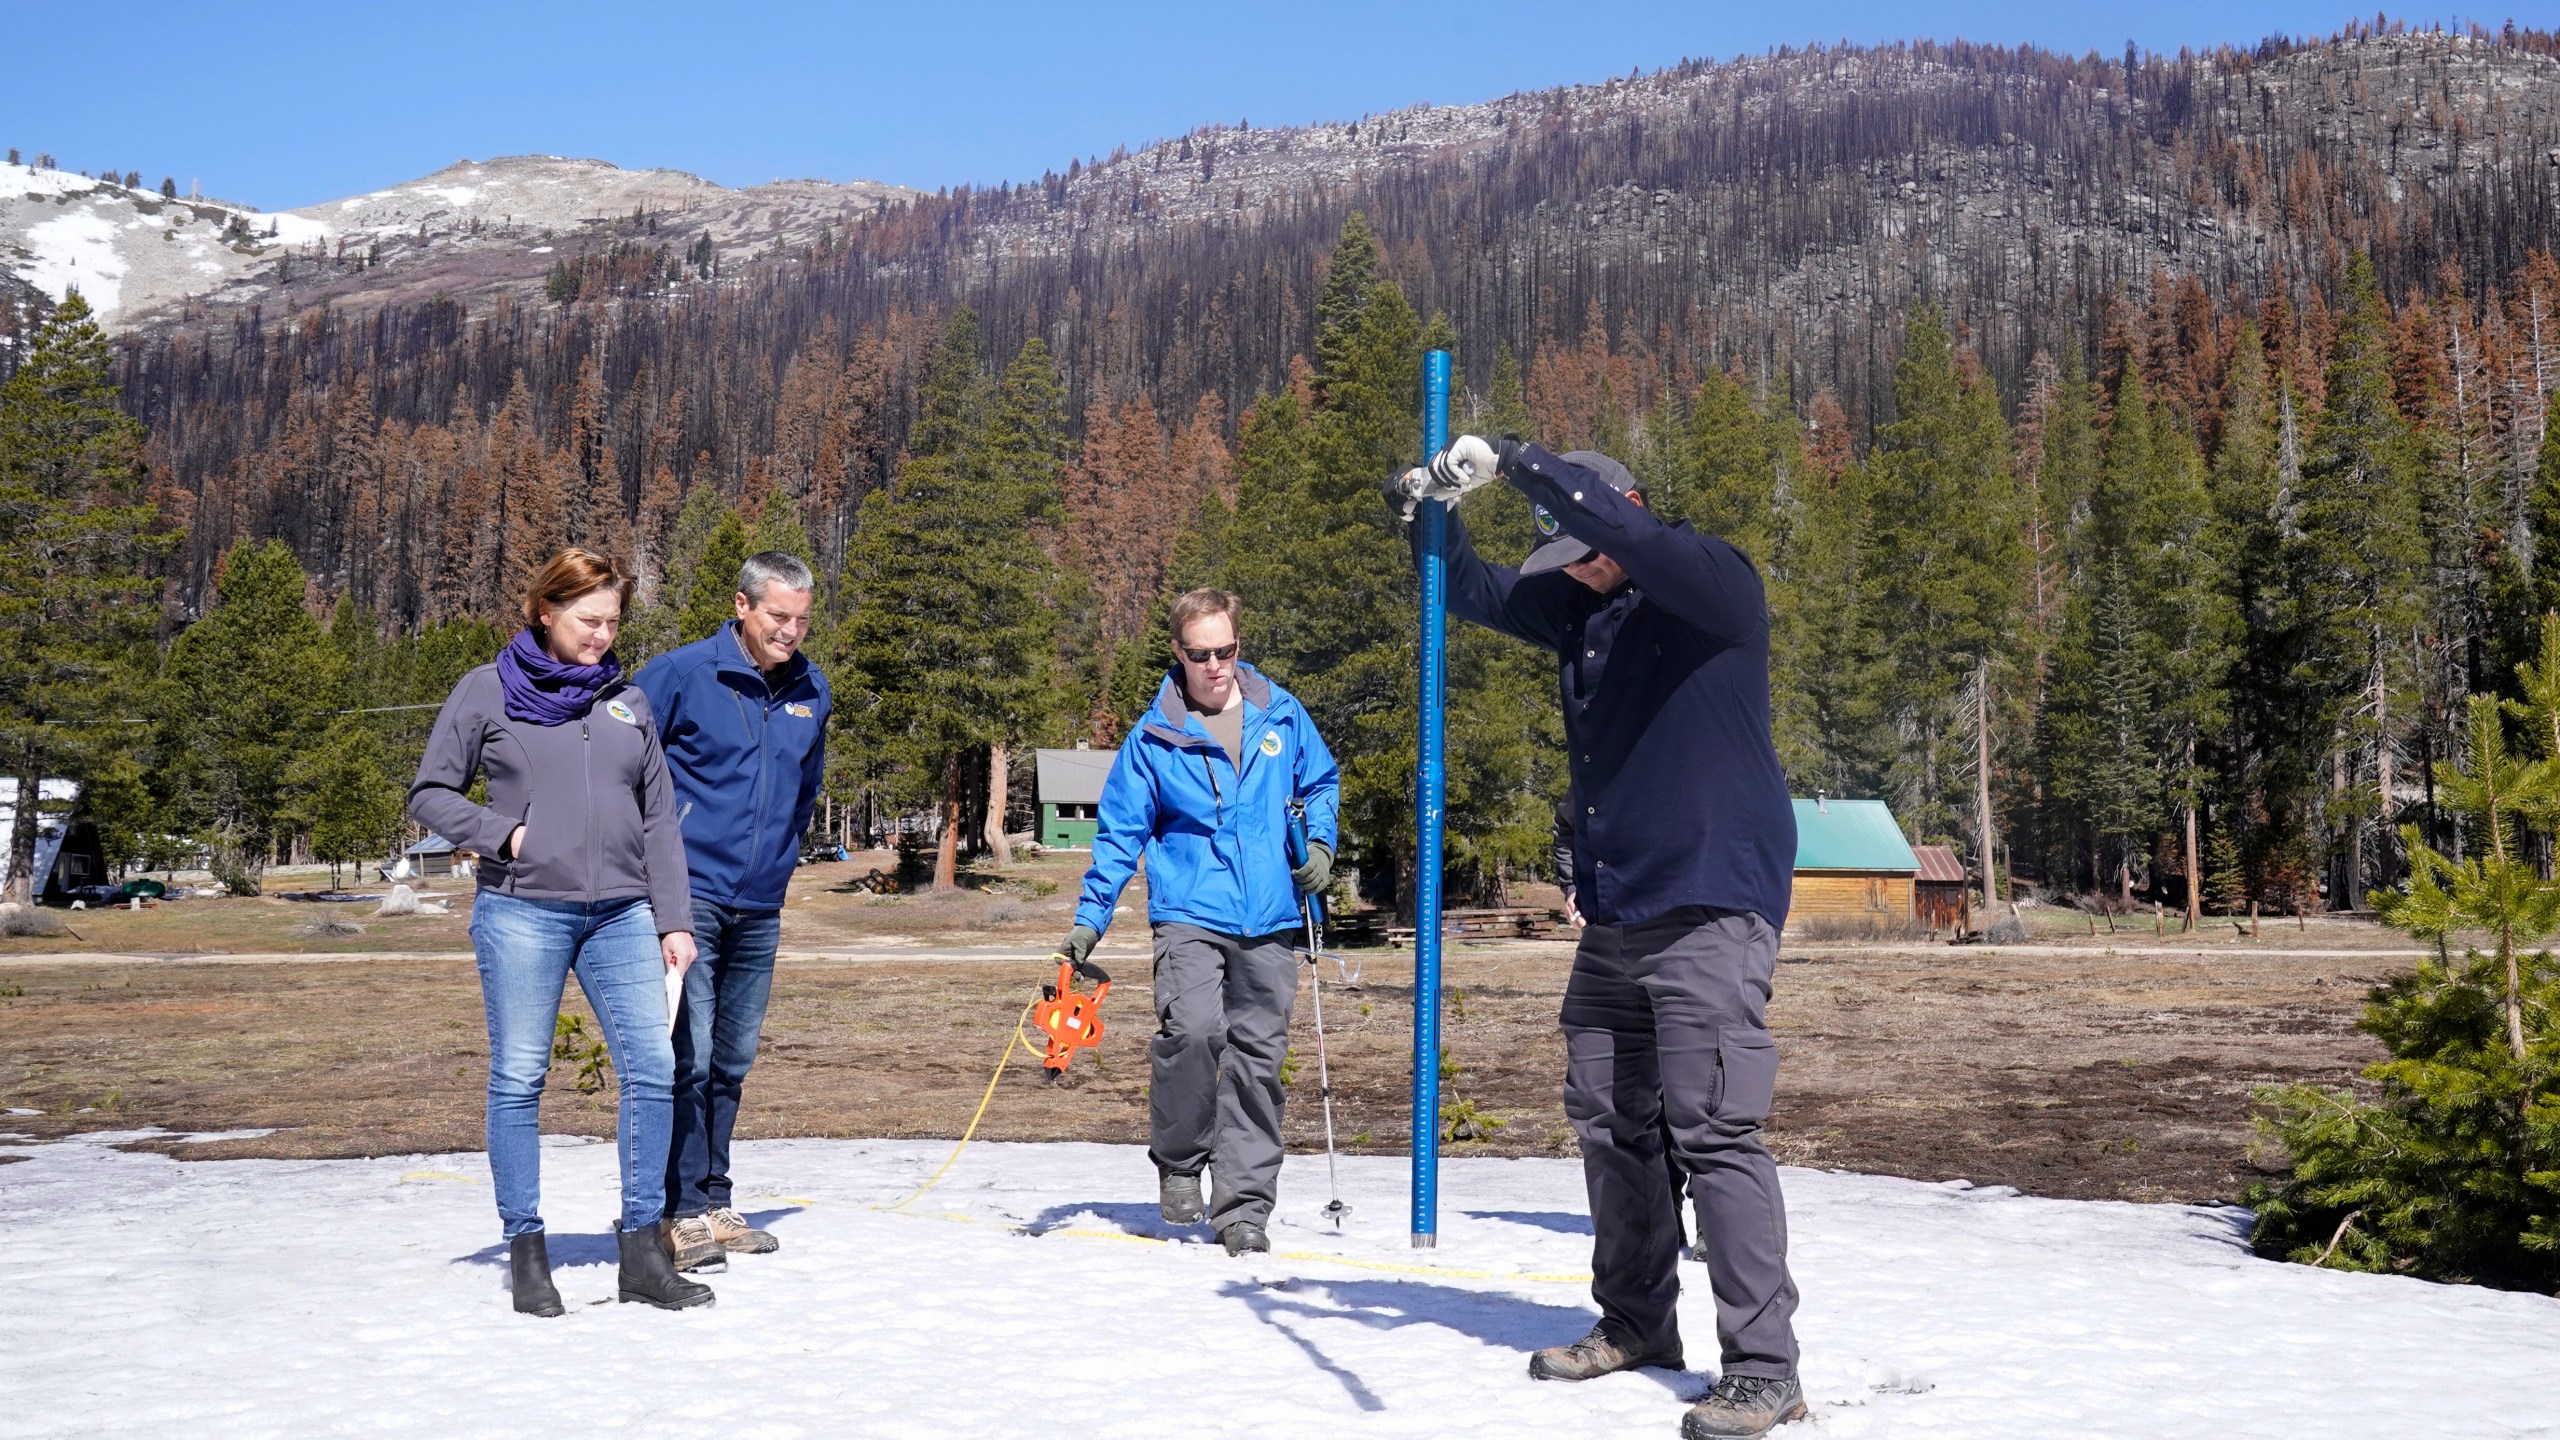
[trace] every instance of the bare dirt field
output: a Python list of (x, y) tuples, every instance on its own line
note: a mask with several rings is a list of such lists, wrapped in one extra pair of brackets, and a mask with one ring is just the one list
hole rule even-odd
[[(2079, 918), (2047, 916), (2037, 943), (2003, 949), (1902, 944), (1788, 946), (1771, 1015), (1785, 1059), (1771, 1143), (1787, 1163), (2016, 1186), (2035, 1194), (2154, 1200), (2231, 1200), (2251, 1178), (2250, 1090), (2283, 1079), (2348, 1082), (2380, 1049), (2352, 1027), (2368, 984), (2413, 959), (2403, 939), (2361, 923), (2269, 924), (2261, 939), (2070, 935)], [(17, 940), (0, 957), (0, 1106), (21, 1111), (0, 1124), (40, 1136), (94, 1128), (273, 1129), (259, 1138), (185, 1147), (190, 1156), (316, 1157), (477, 1149), (485, 1046), (477, 984), (458, 920), (364, 922), (376, 952), (322, 960), (288, 932), (317, 906), (228, 899), (71, 917), (88, 944)], [(881, 896), (848, 887), (869, 865), (815, 867), (794, 890), (781, 969), (741, 1129), (746, 1136), (943, 1136), (964, 1127), (1065, 918), (1080, 857), (1053, 856), (958, 897)], [(1553, 1024), (1571, 954), (1563, 942), (1452, 946), (1446, 960), (1446, 1097), (1481, 1119), (1451, 1154), (1570, 1154), (1558, 1093), (1561, 1047)], [(1136, 893), (1100, 958), (1115, 971), (1105, 1043), (1054, 1088), (1017, 1056), (989, 1112), (982, 1136), (1144, 1141), (1150, 1012)], [(1340, 1136), (1355, 1151), (1406, 1148), (1413, 992), (1408, 953), (1370, 950), (1359, 983), (1326, 985)], [(1302, 988), (1290, 1078), (1292, 1145), (1320, 1142), (1311, 1012)], [(555, 1068), (545, 1128), (609, 1134), (612, 1093), (578, 1094), (566, 1065)]]

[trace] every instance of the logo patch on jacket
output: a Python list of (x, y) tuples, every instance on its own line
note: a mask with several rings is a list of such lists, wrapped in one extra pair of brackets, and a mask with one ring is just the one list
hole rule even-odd
[(639, 723), (636, 714), (625, 701), (618, 699), (607, 701), (605, 708), (608, 714), (624, 723), (634, 725)]
[(1260, 750), (1268, 757), (1278, 757), (1282, 752), (1283, 747), (1282, 742), (1276, 731), (1266, 731), (1259, 743)]
[(787, 713), (798, 718), (812, 718), (813, 710), (809, 705), (799, 702), (788, 702), (784, 707)]
[(1538, 534), (1545, 538), (1553, 538), (1560, 531), (1560, 522), (1542, 505), (1534, 505), (1532, 514), (1534, 526)]

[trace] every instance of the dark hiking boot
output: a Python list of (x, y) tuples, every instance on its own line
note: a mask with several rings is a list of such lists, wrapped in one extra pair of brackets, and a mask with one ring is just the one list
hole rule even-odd
[(713, 1304), (714, 1294), (709, 1288), (676, 1274), (665, 1236), (670, 1221), (636, 1231), (624, 1229), (615, 1223), (619, 1254), (619, 1301), (640, 1302), (666, 1309), (680, 1309)]
[(550, 1276), (545, 1235), (537, 1231), (511, 1237), (509, 1244), (509, 1272), (514, 1308), (518, 1313), (542, 1317), (557, 1317), (565, 1313), (561, 1298)]
[(1197, 1224), (1205, 1218), (1205, 1207), (1200, 1176), (1164, 1172), (1160, 1179), (1160, 1217), (1168, 1224)]
[(1720, 1378), (1713, 1391), (1684, 1414), (1680, 1433), (1684, 1440), (1730, 1440), (1761, 1435), (1778, 1425), (1806, 1418), (1808, 1412), (1797, 1376), (1774, 1378), (1726, 1374)]
[(675, 1272), (723, 1272), (727, 1267), (727, 1249), (716, 1236), (712, 1223), (707, 1216), (669, 1218), (659, 1227), (664, 1237), (663, 1243)]
[(1653, 1367), (1676, 1370), (1684, 1368), (1683, 1355), (1677, 1351), (1660, 1354), (1640, 1354), (1621, 1345), (1596, 1326), (1588, 1335), (1571, 1344), (1540, 1349), (1530, 1357), (1528, 1371), (1533, 1379), (1579, 1381), (1640, 1367)]
[(769, 1232), (750, 1226), (736, 1210), (725, 1206), (708, 1211), (701, 1218), (708, 1224), (712, 1237), (729, 1253), (766, 1254), (776, 1252), (780, 1247), (779, 1240)]
[(1229, 1256), (1238, 1256), (1248, 1253), (1268, 1253), (1271, 1247), (1265, 1228), (1252, 1222), (1237, 1221), (1219, 1231), (1219, 1238)]

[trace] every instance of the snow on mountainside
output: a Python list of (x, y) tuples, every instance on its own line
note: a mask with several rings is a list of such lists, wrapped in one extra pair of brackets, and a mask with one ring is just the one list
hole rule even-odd
[(23, 286), (56, 301), (76, 287), (111, 328), (126, 329), (177, 316), (190, 307), (254, 304), (289, 286), (297, 303), (471, 293), (537, 287), (554, 261), (642, 216), (649, 243), (680, 251), (706, 234), (716, 248), (807, 242), (828, 224), (840, 224), (913, 192), (874, 182), (783, 181), (737, 190), (672, 170), (626, 170), (598, 160), (511, 156), (484, 162), (462, 161), (421, 179), (296, 211), (270, 212), (204, 198), (167, 199), (151, 191), (48, 169), (0, 164), (0, 290)]

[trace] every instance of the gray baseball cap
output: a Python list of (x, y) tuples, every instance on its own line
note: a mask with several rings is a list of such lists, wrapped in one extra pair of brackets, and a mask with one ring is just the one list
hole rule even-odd
[[(1586, 560), (1595, 553), (1590, 545), (1563, 532), (1557, 518), (1542, 505), (1532, 505), (1532, 523), (1539, 538), (1518, 571), (1523, 577), (1552, 571)], [(1632, 475), (1621, 462), (1598, 452), (1577, 451), (1564, 454), (1561, 458), (1596, 475), (1623, 495), (1638, 488)]]

